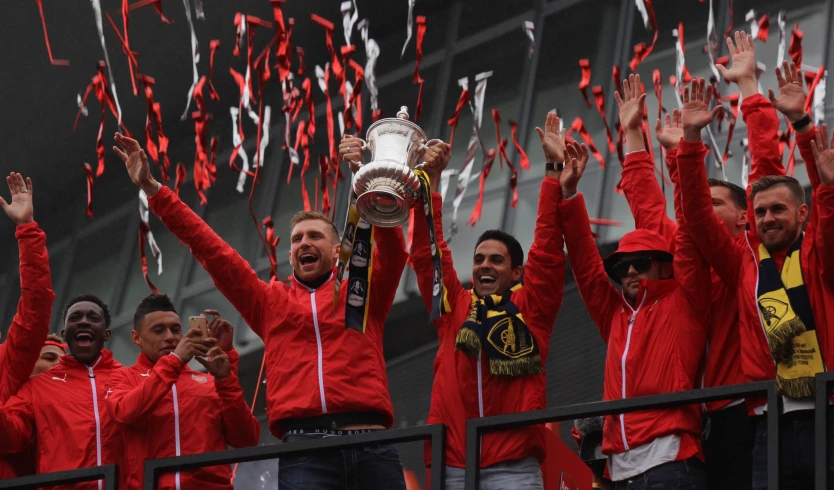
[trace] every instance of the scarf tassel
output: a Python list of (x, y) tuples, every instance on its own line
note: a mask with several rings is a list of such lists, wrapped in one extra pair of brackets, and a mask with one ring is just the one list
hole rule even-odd
[(480, 353), (482, 348), (481, 341), (476, 332), (468, 328), (461, 328), (456, 339), (456, 350), (460, 350), (465, 354), (474, 357)]
[(811, 377), (804, 377), (789, 379), (784, 378), (777, 374), (776, 380), (777, 382), (777, 392), (793, 398), (806, 398), (815, 396), (815, 391), (814, 382), (815, 378)]
[(504, 376), (520, 376), (535, 375), (543, 372), (543, 364), (539, 355), (519, 358), (511, 360), (499, 359), (490, 359), (490, 369), (493, 374)]
[(768, 331), (768, 343), (773, 359), (778, 363), (786, 364), (792, 360), (794, 353), (794, 346), (793, 339), (806, 331), (806, 327), (798, 316), (792, 319), (783, 323), (776, 328)]

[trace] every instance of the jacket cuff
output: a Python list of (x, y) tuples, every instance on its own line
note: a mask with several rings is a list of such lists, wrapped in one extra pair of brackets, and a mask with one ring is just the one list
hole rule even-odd
[(795, 133), (796, 142), (798, 146), (810, 146), (814, 140), (816, 135), (816, 128), (812, 123), (811, 130), (803, 133)]
[(556, 207), (563, 199), (561, 185), (559, 179), (549, 178), (543, 178), (540, 188), (540, 205), (545, 203)]
[(638, 162), (644, 162), (650, 159), (650, 155), (646, 149), (642, 149), (627, 154), (623, 166), (625, 168), (630, 164), (634, 164)]
[(171, 369), (175, 370), (177, 376), (184, 368), (186, 364), (179, 356), (172, 352), (172, 353), (166, 356), (162, 356), (158, 362), (163, 362), (167, 364)]
[(221, 379), (214, 378), (215, 384), (215, 392), (223, 392), (236, 389), (239, 387), (239, 380), (238, 376), (232, 373), (225, 378)]
[(40, 230), (37, 221), (33, 221), (31, 222), (16, 226), (15, 235), (17, 239), (25, 238), (23, 237), (28, 233), (26, 232), (36, 231)]
[(707, 148), (702, 141), (695, 142), (691, 142), (687, 141), (682, 138), (679, 144), (679, 149), (678, 156), (680, 156), (697, 153), (702, 151), (706, 153)]
[(742, 100), (740, 108), (743, 117), (746, 117), (747, 114), (752, 111), (764, 107), (771, 106), (770, 101), (761, 94), (755, 94)]
[(585, 207), (584, 195), (579, 191), (576, 195), (569, 199), (562, 200), (559, 206), (560, 214), (562, 218), (562, 226), (566, 242), (567, 240), (573, 241), (584, 235), (590, 235), (590, 224)]

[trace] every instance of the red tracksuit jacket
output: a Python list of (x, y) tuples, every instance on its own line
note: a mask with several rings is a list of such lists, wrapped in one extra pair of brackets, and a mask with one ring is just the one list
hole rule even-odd
[[(260, 425), (245, 402), (237, 373), (240, 356), (235, 350), (228, 353), (233, 367), (233, 374), (219, 382), (210, 375), (192, 370), (177, 357), (172, 355), (163, 356), (154, 366), (144, 354), (139, 354), (135, 365), (117, 370), (111, 377), (112, 391), (107, 400), (107, 407), (113, 419), (119, 424), (125, 439), (127, 467), (127, 489), (134, 490), (143, 488), (144, 460), (225, 450), (230, 446), (237, 448), (257, 445), (259, 439)], [(159, 489), (230, 490), (234, 488), (231, 482), (232, 472), (229, 465), (202, 468), (185, 472), (167, 473), (160, 478)]]
[[(26, 382), (17, 394), (0, 409), (0, 453), (10, 454), (18, 451), (35, 438), (37, 447), (37, 473), (47, 473), (117, 463), (122, 467), (123, 442), (117, 426), (111, 418), (105, 406), (105, 401), (110, 393), (110, 379), (114, 371), (122, 366), (114, 360), (111, 351), (102, 350), (99, 359), (90, 366), (80, 363), (69, 355), (62, 357), (58, 365)], [(87, 482), (56, 487), (54, 489), (93, 490), (102, 488), (101, 482)]]
[[(610, 282), (593, 238), (583, 196), (579, 194), (572, 199), (563, 201), (560, 210), (567, 248), (579, 291), (608, 348), (605, 366), (604, 400), (623, 399), (692, 389), (704, 347), (709, 298), (702, 294), (710, 285), (709, 268), (682, 225), (679, 230), (674, 261), (674, 279), (641, 282), (636, 305), (631, 305)], [(676, 434), (682, 438), (677, 460), (683, 460), (695, 456), (702, 457), (700, 445), (701, 420), (698, 406), (685, 406), (671, 409), (641, 411), (606, 417), (604, 427), (603, 453), (617, 454), (649, 443), (659, 437)]]
[[(55, 295), (52, 289), (49, 261), (46, 246), (46, 234), (33, 222), (16, 227), (15, 233), (19, 246), (19, 264), (21, 287), (21, 296), (17, 306), (17, 311), (8, 332), (8, 337), (0, 346), (0, 404), (5, 403), (29, 379), (49, 330), (52, 307)], [(12, 478), (18, 475), (12, 463), (0, 457), (0, 479)]]
[[(681, 181), (693, 183), (683, 193), (684, 212), (696, 242), (713, 268), (731, 290), (737, 290), (739, 295), (739, 322), (743, 345), (742, 364), (746, 381), (775, 380), (776, 368), (768, 347), (766, 335), (757, 309), (758, 249), (760, 242), (756, 233), (752, 205), (747, 209), (752, 229), (735, 241), (715, 215), (706, 210), (712, 207), (702, 161), (706, 150), (701, 143), (694, 144), (681, 141), (678, 158)], [(801, 268), (813, 311), (818, 338), (826, 366), (834, 366), (834, 187), (821, 185), (811, 146), (814, 131), (797, 135), (797, 142), (812, 184), (810, 220), (805, 227), (805, 236), (801, 253)], [(761, 175), (784, 174), (777, 140), (774, 136), (766, 165), (771, 169)], [(762, 397), (749, 400), (752, 409), (762, 405), (767, 401)], [(751, 175), (750, 184), (756, 181)]]
[(326, 413), (375, 412), (383, 414), (389, 429), (393, 423), (393, 409), (388, 389), (386, 367), (383, 352), (383, 325), (394, 300), (407, 257), (402, 228), (375, 228), (372, 282), (367, 327), (364, 333), (345, 327), (344, 305), (347, 298), (347, 287), (342, 288), (336, 309), (333, 276), (316, 290), (309, 289), (292, 278), (290, 286), (277, 282), (270, 284), (261, 281), (254, 270), (202, 220), (167, 187), (163, 187), (149, 200), (150, 208), (177, 237), (190, 247), (193, 255), (210, 274), (216, 286), (238, 311), (251, 329), (264, 340), (267, 371), (267, 410), (271, 432), (277, 437), (283, 437), (282, 419), (316, 417)]
[[(490, 375), (489, 364), (455, 350), (456, 336), (471, 310), (471, 292), (463, 287), (455, 271), (451, 253), (443, 237), (441, 196), (432, 194), (436, 237), (442, 253), (442, 270), (451, 310), (435, 322), (439, 339), (439, 346), (434, 365), (434, 380), (428, 424), (443, 423), (446, 427), (446, 465), (465, 468), (466, 440), (466, 424), (468, 419), (546, 408), (546, 375), (507, 377)], [(546, 362), (550, 338), (562, 299), (566, 264), (558, 210), (562, 192), (557, 179), (545, 179), (541, 187), (534, 238), (524, 270), (524, 287), (513, 298), (538, 345), (542, 363)], [(546, 428), (541, 426), (487, 433), (482, 438), (480, 467), (532, 456), (544, 461)], [(422, 295), (430, 309), (432, 294), (433, 268), (426, 220), (419, 216), (416, 220), (411, 259)], [(426, 466), (431, 462), (430, 444), (425, 445)]]

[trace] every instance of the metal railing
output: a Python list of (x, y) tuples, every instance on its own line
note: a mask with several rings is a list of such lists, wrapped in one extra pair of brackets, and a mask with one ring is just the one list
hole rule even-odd
[[(480, 418), (470, 419), (467, 424), (465, 490), (478, 490), (481, 444), (481, 435), (486, 432), (575, 419), (632, 412), (637, 410), (670, 408), (689, 404), (749, 397), (758, 395), (767, 394), (769, 408), (779, 406), (775, 380), (754, 383), (663, 394), (609, 401), (550, 408), (531, 412), (524, 412)], [(768, 490), (778, 490), (778, 410), (767, 410), (768, 436)]]
[(119, 487), (119, 469), (117, 465), (113, 465), (99, 466), (67, 471), (58, 472), (0, 480), (0, 489), (13, 489), (17, 490), (28, 489), (37, 489), (44, 486), (60, 484), (69, 484), (85, 482), (104, 479), (103, 490), (117, 490)]
[(827, 372), (816, 375), (816, 380), (815, 427), (815, 466), (816, 471), (815, 480), (815, 488), (818, 489), (826, 490), (827, 486), (828, 466), (827, 460), (828, 452), (827, 444), (828, 440), (827, 433), (828, 435), (827, 417), (828, 411), (830, 387), (834, 379), (834, 372)]

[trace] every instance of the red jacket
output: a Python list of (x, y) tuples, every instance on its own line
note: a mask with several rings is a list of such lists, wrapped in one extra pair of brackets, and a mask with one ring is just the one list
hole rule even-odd
[[(154, 366), (144, 354), (139, 354), (135, 365), (123, 368), (113, 373), (111, 381), (113, 391), (107, 399), (107, 407), (112, 417), (120, 426), (125, 439), (127, 467), (127, 489), (135, 490), (143, 488), (144, 460), (225, 450), (229, 446), (237, 448), (257, 445), (261, 425), (252, 415), (243, 397), (243, 391), (236, 373), (240, 357), (235, 350), (228, 353), (233, 366), (233, 374), (219, 382), (209, 375), (194, 371), (174, 355), (163, 356)], [(170, 489), (230, 490), (234, 488), (231, 482), (232, 472), (229, 465), (202, 468), (186, 472), (168, 473), (160, 477), (159, 490)]]
[(218, 290), (230, 301), (253, 331), (264, 340), (267, 371), (267, 410), (271, 432), (280, 439), (284, 432), (282, 421), (286, 419), (315, 417), (327, 413), (376, 412), (384, 415), (389, 429), (393, 423), (393, 409), (389, 394), (385, 361), (383, 354), (383, 325), (394, 300), (407, 257), (402, 229), (374, 227), (375, 242), (367, 328), (364, 333), (345, 327), (344, 305), (347, 298), (347, 287), (342, 288), (336, 309), (333, 276), (316, 290), (309, 289), (292, 278), (289, 286), (279, 282), (265, 283), (241, 256), (225, 242), (167, 187), (162, 187), (149, 201), (151, 209), (176, 236), (191, 248), (191, 252), (211, 276)]
[[(428, 423), (443, 423), (446, 427), (446, 465), (465, 468), (467, 419), (535, 410), (546, 408), (546, 373), (530, 376), (508, 377), (491, 375), (488, 364), (455, 350), (456, 336), (471, 310), (471, 292), (463, 287), (455, 271), (451, 252), (442, 235), (442, 204), (440, 194), (432, 194), (436, 236), (442, 253), (442, 271), (451, 311), (435, 321), (439, 339), (439, 346), (434, 365), (434, 380)], [(561, 305), (564, 285), (565, 260), (562, 235), (557, 208), (561, 198), (561, 188), (557, 179), (545, 179), (541, 187), (534, 239), (524, 271), (524, 288), (512, 296), (538, 345), (541, 359), (545, 364), (556, 315)], [(480, 466), (485, 467), (507, 461), (533, 456), (543, 462), (545, 454), (545, 426), (486, 433), (482, 439)], [(419, 288), (429, 308), (432, 296), (433, 268), (426, 220), (419, 216), (415, 221), (415, 230), (411, 256), (411, 262), (417, 274)], [(425, 445), (426, 466), (431, 462), (430, 445)]]
[[(701, 293), (709, 287), (709, 268), (682, 225), (679, 229), (674, 258), (674, 279), (650, 281), (641, 281), (636, 308), (628, 302), (620, 291), (611, 284), (593, 238), (583, 196), (578, 195), (561, 203), (560, 209), (566, 244), (579, 291), (608, 348), (605, 367), (604, 400), (630, 398), (693, 389), (706, 335), (706, 314), (709, 298)], [(651, 442), (657, 438), (673, 434), (681, 436), (678, 460), (701, 455), (700, 442), (701, 423), (699, 409), (693, 405), (671, 409), (648, 410), (606, 417), (604, 428), (603, 453), (618, 454)]]
[[(742, 339), (742, 364), (746, 381), (775, 380), (776, 370), (757, 308), (758, 256), (759, 241), (755, 229), (752, 206), (747, 210), (752, 229), (738, 239), (733, 239), (719, 220), (706, 209), (711, 207), (702, 156), (705, 151), (701, 143), (694, 144), (682, 141), (678, 158), (681, 181), (693, 183), (683, 193), (684, 212), (697, 244), (714, 269), (731, 290), (737, 290), (739, 295), (739, 322)], [(813, 311), (818, 339), (826, 366), (834, 365), (834, 252), (834, 186), (821, 186), (810, 144), (814, 135), (812, 131), (797, 135), (797, 141), (812, 184), (810, 220), (805, 227), (805, 236), (801, 253), (801, 268)], [(770, 168), (760, 175), (784, 174), (775, 137), (772, 145), (777, 147), (767, 162)], [(754, 407), (762, 406), (766, 400), (762, 397), (748, 401)], [(750, 185), (759, 177), (750, 175)]]
[[(105, 407), (105, 401), (110, 393), (110, 379), (114, 371), (122, 366), (114, 360), (111, 351), (103, 350), (99, 358), (91, 367), (80, 363), (69, 355), (62, 357), (58, 365), (26, 382), (17, 394), (0, 409), (0, 454), (16, 453), (35, 437), (37, 444), (37, 473), (47, 473), (116, 463), (121, 465), (123, 446), (121, 435)], [(88, 490), (101, 489), (100, 482), (90, 482), (54, 487), (58, 489)]]
[[(711, 275), (711, 296), (703, 372), (699, 374), (696, 386), (702, 388), (745, 383), (740, 363), (736, 362), (740, 355), (740, 337), (737, 326), (738, 320), (737, 293), (730, 291), (713, 271)], [(627, 155), (622, 174), (622, 185), (626, 199), (631, 209), (637, 229), (647, 229), (657, 232), (667, 240), (671, 250), (675, 250), (678, 223), (668, 217), (666, 200), (654, 176), (654, 163), (646, 150)], [(677, 168), (677, 148), (666, 152), (666, 161), (674, 187), (674, 198), (676, 209), (680, 206), (680, 185)], [(725, 400), (705, 404), (704, 408), (708, 411), (718, 410), (730, 404), (734, 400)], [(743, 100), (742, 112), (750, 108), (753, 97)]]
[[(52, 289), (49, 261), (46, 246), (46, 234), (33, 222), (16, 227), (15, 235), (19, 243), (19, 263), (21, 287), (21, 295), (13, 321), (8, 332), (8, 337), (0, 346), (0, 404), (5, 403), (29, 379), (49, 330), (52, 307), (55, 295)], [(11, 478), (19, 475), (10, 461), (0, 458), (0, 479)]]

